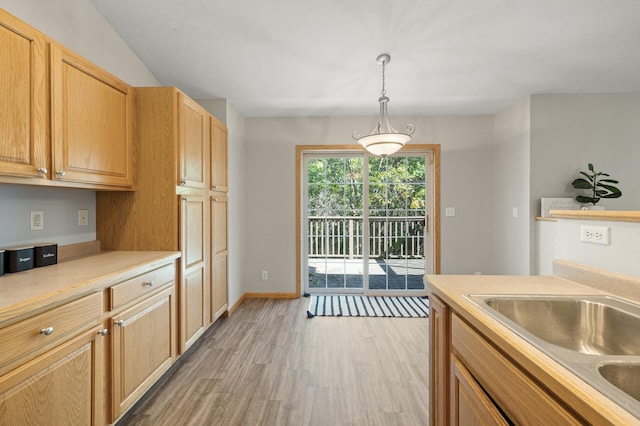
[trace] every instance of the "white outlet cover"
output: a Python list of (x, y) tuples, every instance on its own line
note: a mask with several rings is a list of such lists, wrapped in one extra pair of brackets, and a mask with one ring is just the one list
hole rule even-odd
[(78, 212), (78, 226), (88, 226), (88, 210), (86, 209), (79, 209)]
[(44, 228), (44, 216), (43, 211), (30, 211), (30, 230), (34, 231), (39, 230), (43, 230)]
[(594, 226), (588, 226), (582, 225), (580, 229), (581, 233), (580, 236), (580, 240), (584, 242), (603, 245), (610, 245), (610, 227)]

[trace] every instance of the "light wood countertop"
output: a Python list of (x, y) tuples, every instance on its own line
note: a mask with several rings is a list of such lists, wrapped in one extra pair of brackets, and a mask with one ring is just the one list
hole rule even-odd
[(6, 274), (0, 278), (0, 328), (26, 317), (51, 308), (94, 292), (100, 291), (114, 284), (134, 277), (149, 269), (166, 263), (171, 260), (180, 257), (180, 252), (166, 251), (109, 251), (96, 254), (48, 266), (11, 274)]
[(470, 294), (537, 294), (560, 295), (606, 295), (610, 293), (556, 276), (507, 276), (427, 275), (425, 279), (429, 292), (438, 296), (462, 317), (517, 363), (532, 374), (542, 384), (574, 410), (589, 419), (594, 419), (615, 424), (640, 424), (640, 419), (635, 417), (530, 343), (490, 316), (486, 312), (464, 297)]
[(595, 210), (551, 210), (550, 214), (552, 218), (578, 219), (587, 220), (603, 220), (629, 222), (640, 222), (640, 211), (617, 211)]

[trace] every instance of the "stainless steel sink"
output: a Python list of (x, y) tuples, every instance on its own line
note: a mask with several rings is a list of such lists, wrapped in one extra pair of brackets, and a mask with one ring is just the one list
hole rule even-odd
[(601, 364), (598, 370), (603, 378), (638, 401), (640, 401), (640, 364), (618, 363)]
[(640, 306), (614, 297), (585, 295), (567, 296), (545, 295), (469, 295), (465, 297), (501, 323), (525, 339), (631, 413), (640, 419)]
[(640, 317), (633, 314), (630, 307), (616, 305), (610, 297), (603, 300), (583, 297), (579, 298), (537, 297), (497, 297), (485, 299), (485, 303), (492, 309), (501, 314), (544, 341), (568, 349), (587, 354), (606, 355), (640, 355)]

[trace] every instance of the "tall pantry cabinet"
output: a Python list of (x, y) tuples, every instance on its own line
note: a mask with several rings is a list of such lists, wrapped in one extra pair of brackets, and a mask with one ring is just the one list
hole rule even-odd
[[(224, 233), (226, 242), (226, 213), (224, 230), (220, 224), (212, 225), (212, 176), (217, 175), (216, 167), (223, 167), (226, 181), (226, 128), (203, 108), (176, 88), (170, 87), (134, 88), (134, 111), (137, 184), (137, 191), (132, 193), (100, 192), (96, 193), (97, 237), (105, 250), (178, 250), (182, 252), (178, 295), (179, 315), (179, 343), (181, 354), (193, 344), (216, 319), (226, 311), (226, 263), (223, 292), (215, 287), (219, 280), (213, 281), (212, 266), (212, 240), (218, 238), (212, 226)], [(218, 126), (224, 131), (224, 160), (217, 155), (215, 166), (211, 161), (213, 141), (219, 134)], [(213, 307), (214, 294), (225, 299), (221, 301), (215, 298), (215, 306), (223, 309), (217, 317)], [(216, 125), (216, 131), (212, 133), (212, 122)]]

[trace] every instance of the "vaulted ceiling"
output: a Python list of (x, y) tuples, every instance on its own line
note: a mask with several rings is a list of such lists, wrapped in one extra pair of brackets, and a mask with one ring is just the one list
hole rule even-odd
[(163, 84), (178, 86), (194, 98), (227, 98), (245, 116), (295, 116), (374, 115), (378, 112), (377, 100), (381, 89), (381, 67), (375, 62), (379, 53), (389, 53), (392, 58), (385, 73), (390, 115), (455, 114), (492, 114), (526, 95), (536, 93), (595, 93), (640, 92), (640, 0), (257, 0), (89, 0)]

